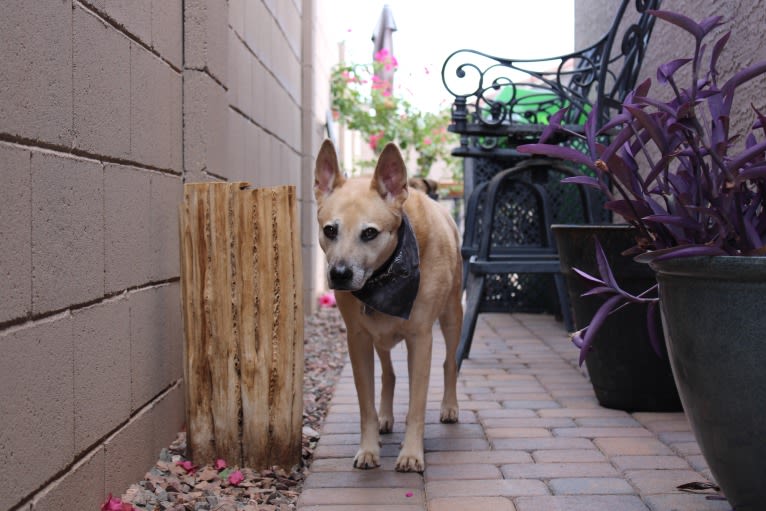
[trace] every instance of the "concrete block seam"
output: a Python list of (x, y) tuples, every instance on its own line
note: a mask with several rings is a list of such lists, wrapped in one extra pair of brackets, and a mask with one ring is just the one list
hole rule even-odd
[(164, 57), (151, 46), (142, 41), (133, 34), (122, 24), (110, 17), (105, 12), (101, 12), (98, 8), (86, 0), (73, 0), (73, 9), (75, 5), (80, 7), (106, 24), (118, 30), (132, 41), (145, 49), (164, 62), (168, 66), (178, 73), (183, 72), (180, 68)]
[(53, 154), (60, 157), (81, 159), (104, 165), (109, 164), (113, 164), (133, 167), (137, 169), (157, 172), (163, 174), (179, 177), (183, 173), (170, 169), (165, 169), (131, 160), (103, 155), (80, 149), (62, 146), (34, 139), (12, 135), (5, 133), (0, 133), (0, 143), (4, 143), (10, 146), (35, 152)]
[(300, 107), (300, 98), (295, 98), (289, 93), (289, 89), (287, 86), (274, 72), (247, 43), (242, 37), (234, 31), (234, 35), (250, 54), (250, 55), (256, 59), (267, 72), (282, 88), (288, 95), (296, 105)]
[[(261, 129), (264, 133), (282, 143), (287, 147), (291, 147), (290, 143), (285, 140), (279, 135), (267, 126), (262, 125), (253, 119), (234, 105), (229, 105), (230, 109), (239, 115), (252, 125), (256, 126)], [(296, 154), (296, 155), (300, 156), (300, 152), (294, 149), (293, 150)]]
[(183, 72), (189, 71), (194, 72), (198, 72), (203, 73), (213, 80), (215, 83), (221, 87), (228, 93), (229, 89), (225, 84), (221, 82), (219, 78), (215, 76), (207, 66), (202, 67), (190, 66), (184, 66)]
[(290, 43), (290, 39), (286, 31), (286, 27), (284, 27), (277, 13), (273, 12), (272, 11), (269, 4), (265, 2), (264, 6), (271, 16), (273, 20), (275, 25), (279, 30), (282, 36), (287, 43), (287, 45), (293, 53), (295, 57), (300, 60), (300, 56), (295, 50)]
[[(93, 456), (97, 454), (99, 450), (104, 450), (107, 443), (118, 435), (132, 423), (138, 420), (143, 414), (147, 413), (152, 409), (169, 394), (179, 388), (184, 383), (182, 378), (175, 381), (142, 407), (131, 414), (129, 418), (120, 424), (114, 429), (95, 442), (93, 447), (82, 452), (70, 463), (52, 477), (45, 481), (28, 495), (17, 505), (15, 509), (22, 509), (42, 493), (59, 483), (63, 479), (70, 473), (84, 464)], [(151, 468), (147, 466), (147, 471)]]
[(144, 283), (106, 294), (104, 296), (83, 302), (69, 305), (61, 308), (40, 313), (12, 319), (4, 322), (0, 322), (0, 336), (13, 332), (18, 329), (22, 329), (37, 323), (42, 323), (61, 319), (74, 312), (117, 299), (129, 293), (162, 287), (175, 283), (180, 282), (180, 276)]

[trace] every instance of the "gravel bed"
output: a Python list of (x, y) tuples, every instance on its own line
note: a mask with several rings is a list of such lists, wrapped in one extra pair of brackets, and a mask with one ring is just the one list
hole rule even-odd
[(303, 447), (301, 464), (286, 470), (279, 467), (258, 471), (245, 467), (229, 467), (221, 460), (214, 464), (195, 468), (185, 456), (186, 436), (182, 431), (173, 443), (161, 452), (160, 458), (143, 480), (131, 486), (120, 498), (110, 498), (103, 504), (102, 511), (138, 511), (283, 511), (294, 510), (310, 465), (322, 425), (340, 373), (344, 365), (347, 351), (344, 325), (337, 308), (320, 308), (317, 313), (307, 319), (304, 330), (305, 368), (304, 380)]

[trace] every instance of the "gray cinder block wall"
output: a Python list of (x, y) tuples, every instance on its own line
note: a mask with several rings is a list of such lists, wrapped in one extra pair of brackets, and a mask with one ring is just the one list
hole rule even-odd
[(98, 509), (108, 493), (120, 494), (143, 475), (183, 426), (184, 417), (177, 211), (184, 182), (207, 180), (245, 180), (256, 186), (296, 184), (300, 199), (307, 310), (311, 310), (316, 288), (316, 239), (311, 188), (313, 157), (322, 139), (327, 99), (327, 73), (336, 51), (325, 36), (317, 0), (4, 0), (0, 17), (0, 294), (0, 510)]

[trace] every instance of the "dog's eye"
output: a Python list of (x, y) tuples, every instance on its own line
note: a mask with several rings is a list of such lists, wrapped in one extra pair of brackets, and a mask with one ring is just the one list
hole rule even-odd
[(326, 225), (323, 229), (324, 236), (325, 235), (328, 239), (333, 240), (337, 237), (338, 232), (337, 231), (337, 227), (333, 225)]
[(370, 241), (374, 239), (378, 236), (379, 232), (376, 228), (368, 227), (362, 231), (361, 238), (364, 241)]

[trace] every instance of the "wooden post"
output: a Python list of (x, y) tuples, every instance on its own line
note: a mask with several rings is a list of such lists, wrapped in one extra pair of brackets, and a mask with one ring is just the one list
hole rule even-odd
[(186, 183), (180, 215), (181, 245), (181, 287), (185, 334), (185, 370), (187, 417), (187, 444), (194, 463), (205, 464), (222, 457), (230, 464), (259, 469), (276, 465), (287, 468), (300, 462), (302, 445), (303, 313), (301, 250), (295, 186), (251, 189), (243, 182), (225, 183)]

